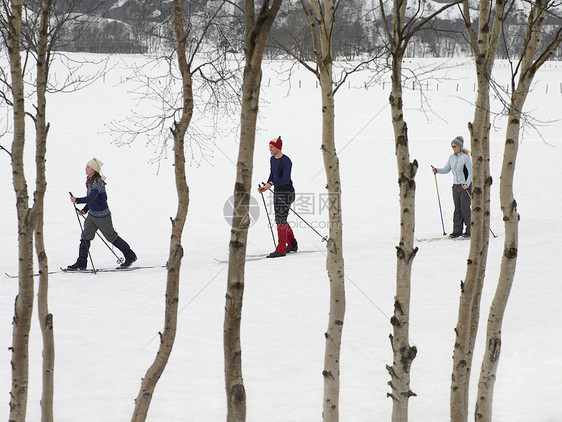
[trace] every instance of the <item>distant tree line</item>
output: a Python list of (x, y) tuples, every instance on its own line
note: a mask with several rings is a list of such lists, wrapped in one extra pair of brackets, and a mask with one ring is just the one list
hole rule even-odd
[[(170, 15), (170, 3), (153, 0), (143, 2), (132, 0), (118, 5), (113, 1), (97, 2), (85, 1), (76, 3), (76, 10), (80, 15), (72, 25), (67, 25), (65, 36), (61, 37), (57, 49), (62, 51), (135, 54), (158, 51), (163, 44), (170, 45), (172, 36), (165, 22)], [(384, 30), (380, 11), (370, 2), (351, 0), (338, 7), (338, 27), (334, 28), (332, 46), (335, 60), (356, 60), (380, 48), (385, 42)], [(414, 36), (406, 49), (406, 57), (450, 57), (470, 55), (470, 46), (466, 39), (461, 12), (452, 19), (437, 18), (425, 29)], [(271, 32), (272, 36), (286, 46), (290, 46), (303, 57), (314, 61), (314, 53), (310, 39), (308, 21), (301, 8), (290, 4), (283, 5)], [(224, 13), (223, 19), (231, 40), (227, 48), (234, 53), (243, 53), (244, 25), (234, 13)], [(503, 24), (506, 34), (522, 33), (516, 28), (525, 27), (527, 18), (524, 10), (517, 10), (509, 15)], [(521, 49), (524, 39), (511, 36), (509, 45), (503, 41), (498, 47), (498, 58), (507, 59), (510, 55), (509, 49)], [(190, 8), (192, 13), (213, 7), (214, 0), (187, 1), (186, 8)], [(561, 27), (562, 23), (559, 16), (547, 15), (545, 19), (544, 29)], [(271, 41), (266, 48), (265, 57), (272, 59), (284, 53)], [(73, 0), (59, 0), (58, 4), (64, 11)], [(559, 50), (551, 59), (562, 59), (562, 54)], [(432, 8), (433, 3), (428, 3), (425, 7)]]

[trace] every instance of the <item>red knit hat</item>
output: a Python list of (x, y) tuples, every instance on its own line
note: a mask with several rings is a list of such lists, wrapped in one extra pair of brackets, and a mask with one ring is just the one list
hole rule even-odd
[(273, 145), (276, 148), (280, 150), (282, 149), (282, 141), (280, 136), (276, 139), (274, 139), (270, 141), (269, 145)]

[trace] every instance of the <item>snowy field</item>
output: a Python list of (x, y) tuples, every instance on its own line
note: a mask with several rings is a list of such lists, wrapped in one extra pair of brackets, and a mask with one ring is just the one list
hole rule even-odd
[[(393, 362), (389, 339), (395, 280), (395, 246), (398, 241), (398, 185), (388, 98), (389, 83), (365, 89), (366, 73), (353, 76), (336, 94), (336, 140), (341, 165), (347, 305), (341, 361), (341, 422), (390, 421), (389, 376), (384, 366)], [(494, 397), (495, 422), (562, 422), (559, 397), (562, 390), (561, 279), (558, 265), (562, 206), (560, 160), (562, 145), (562, 63), (548, 63), (538, 74), (525, 108), (545, 124), (536, 132), (528, 128), (521, 143), (514, 188), (521, 216), (519, 254), (516, 277), (504, 322), (502, 351)], [(171, 220), (177, 205), (171, 160), (152, 163), (158, 150), (141, 142), (117, 148), (105, 125), (147, 105), (137, 104), (124, 65), (142, 57), (114, 56), (112, 69), (103, 80), (77, 93), (51, 95), (48, 99), (49, 131), (45, 235), (50, 268), (69, 265), (76, 259), (80, 230), (67, 192), (84, 196), (85, 163), (94, 156), (102, 160), (115, 228), (139, 255), (138, 265), (165, 265), (168, 254)], [(113, 422), (130, 420), (141, 379), (156, 355), (163, 316), (166, 270), (158, 268), (118, 273), (82, 274), (54, 274), (50, 276), (50, 310), (54, 316), (56, 352), (55, 419), (59, 422)], [(247, 262), (242, 331), (243, 360), (249, 422), (320, 422), (322, 409), (324, 333), (327, 326), (329, 285), (325, 267), (325, 246), (320, 237), (291, 216), (301, 251), (314, 251), (280, 259)], [(230, 233), (222, 208), (234, 189), (238, 129), (226, 123), (221, 136), (214, 139), (209, 160), (188, 168), (191, 201), (183, 239), (185, 254), (182, 267), (178, 333), (171, 359), (156, 389), (149, 415), (149, 421), (224, 421), (226, 417), (222, 341), (227, 265), (216, 260), (226, 258)], [(411, 341), (419, 350), (412, 366), (410, 413), (411, 421), (447, 422), (454, 336), (461, 280), (465, 274), (469, 241), (443, 240), (420, 243), (413, 267), (411, 321)], [(322, 206), (325, 182), (321, 152), (320, 93), (311, 74), (301, 70), (283, 83), (275, 70), (279, 64), (265, 65), (253, 184), (267, 180), (270, 138), (282, 135), (285, 153), (293, 160), (293, 180), (300, 198), (294, 207), (323, 234), (327, 234), (327, 215)], [(440, 237), (442, 233), (434, 176), (429, 165), (443, 166), (451, 152), (450, 141), (459, 134), (470, 140), (466, 124), (473, 118), (474, 72), (470, 60), (457, 59), (436, 79), (426, 79), (424, 95), (432, 110), (422, 110), (420, 91), (407, 84), (405, 106), (412, 156), (418, 160), (416, 207), (416, 239)], [(4, 152), (0, 156), (0, 372), (1, 420), (8, 417), (13, 307), (18, 282), (3, 273), (17, 274), (17, 224), (9, 158)], [(491, 238), (478, 341), (474, 358), (470, 407), (473, 412), (488, 309), (495, 290), (503, 246), (503, 225), (497, 197), (506, 118), (493, 121), (491, 138), (492, 202), (491, 228), (498, 237)], [(41, 337), (36, 314), (31, 334), (28, 421), (39, 421), (41, 370)], [(262, 206), (261, 215), (249, 232), (248, 253), (266, 253), (274, 248)], [(452, 231), (451, 174), (438, 177), (446, 231)], [(97, 268), (112, 268), (116, 260), (99, 239), (94, 241), (91, 251)], [(26, 157), (30, 194), (34, 187), (32, 144)], [(509, 81), (507, 64), (498, 61), (496, 77), (505, 85)], [(408, 60), (406, 64), (414, 69), (430, 60)], [(10, 146), (10, 134), (1, 137), (1, 145)], [(198, 125), (204, 128), (206, 117), (194, 116)], [(55, 68), (59, 79), (64, 70)]]

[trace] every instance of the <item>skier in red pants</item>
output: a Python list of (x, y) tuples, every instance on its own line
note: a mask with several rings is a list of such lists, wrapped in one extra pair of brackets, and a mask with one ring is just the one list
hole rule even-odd
[(269, 254), (267, 258), (273, 258), (285, 256), (288, 252), (296, 252), (299, 248), (293, 232), (290, 226), (287, 222), (287, 218), (290, 206), (295, 201), (295, 192), (291, 178), (292, 163), (289, 157), (282, 153), (282, 143), (281, 136), (269, 142), (269, 149), (271, 154), (270, 165), (270, 174), (266, 184), (257, 189), (261, 193), (274, 187), (274, 199), (275, 221), (277, 225), (278, 237), (278, 244), (274, 252)]

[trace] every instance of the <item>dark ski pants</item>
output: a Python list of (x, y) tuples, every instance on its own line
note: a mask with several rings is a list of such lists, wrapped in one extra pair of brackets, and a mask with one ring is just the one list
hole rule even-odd
[(461, 184), (454, 184), (452, 188), (454, 206), (453, 221), (453, 234), (457, 234), (459, 235), (463, 233), (463, 223), (466, 227), (465, 233), (470, 234), (471, 214), (471, 198), (469, 194), (471, 191), (472, 183), (467, 190), (463, 189)]
[(81, 266), (85, 267), (87, 263), (88, 252), (90, 247), (90, 243), (94, 238), (97, 231), (99, 230), (107, 240), (122, 252), (126, 260), (129, 260), (136, 256), (126, 241), (119, 237), (113, 226), (111, 215), (103, 217), (94, 217), (89, 214), (85, 220), (79, 248), (79, 256), (77, 262)]
[(294, 202), (295, 198), (295, 193), (293, 189), (289, 190), (283, 190), (284, 186), (280, 186), (275, 188), (274, 197), (274, 202), (275, 220), (276, 224), (286, 224), (288, 215), (290, 209), (290, 205)]

